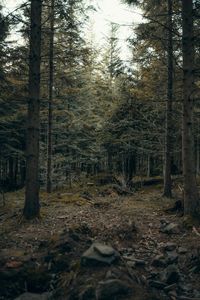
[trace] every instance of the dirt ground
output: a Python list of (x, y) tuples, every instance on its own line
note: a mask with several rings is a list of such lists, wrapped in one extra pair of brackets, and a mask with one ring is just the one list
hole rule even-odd
[[(6, 206), (1, 206), (0, 217), (0, 299), (14, 299), (25, 292), (40, 294), (49, 291), (53, 299), (134, 299), (138, 300), (175, 299), (200, 299), (200, 228), (198, 224), (193, 226), (191, 221), (182, 217), (180, 212), (168, 213), (166, 209), (173, 206), (178, 194), (171, 200), (162, 197), (161, 187), (147, 187), (128, 196), (119, 196), (111, 187), (103, 186), (104, 194), (99, 188), (86, 186), (85, 188), (55, 192), (50, 196), (43, 192), (41, 194), (41, 220), (26, 222), (21, 218), (23, 203), (23, 191), (6, 194)], [(82, 255), (95, 240), (112, 246), (120, 255), (119, 261), (112, 265), (106, 266), (81, 266), (81, 259)], [(105, 281), (109, 278), (116, 278), (124, 282), (131, 287), (131, 292), (126, 294), (119, 291), (115, 292), (106, 298), (102, 296), (97, 297), (96, 288), (101, 281)], [(178, 271), (178, 278), (164, 284), (161, 278), (169, 265), (175, 265)], [(171, 233), (161, 232), (162, 224), (176, 224), (178, 229)], [(166, 252), (169, 242), (174, 244), (172, 252)]]

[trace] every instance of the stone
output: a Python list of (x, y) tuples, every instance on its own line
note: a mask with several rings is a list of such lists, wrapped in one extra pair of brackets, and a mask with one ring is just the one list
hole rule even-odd
[(179, 247), (178, 249), (178, 253), (181, 254), (185, 254), (189, 251), (187, 249), (183, 247)]
[(171, 264), (179, 262), (178, 261), (178, 255), (174, 250), (173, 252), (171, 251), (169, 252), (167, 252), (167, 264)]
[(163, 247), (165, 251), (172, 251), (176, 249), (176, 244), (172, 242), (169, 242), (165, 244), (164, 245)]
[(131, 288), (127, 283), (121, 280), (117, 279), (110, 279), (105, 281), (99, 282), (99, 283), (96, 290), (96, 299), (101, 300), (108, 300), (115, 299), (116, 296), (121, 295), (126, 295), (131, 292), (132, 289)]
[(150, 286), (155, 288), (158, 289), (164, 289), (166, 286), (167, 285), (163, 282), (156, 280), (149, 280), (149, 284)]
[(119, 253), (110, 246), (107, 246), (103, 244), (94, 242), (89, 249), (84, 252), (81, 258), (81, 264), (84, 266), (108, 265), (110, 265), (116, 261), (119, 257)]
[(145, 260), (139, 259), (133, 259), (133, 264), (134, 262), (135, 266), (145, 266), (146, 264)]
[(110, 256), (109, 257), (114, 255), (115, 254), (115, 250), (110, 246), (99, 243), (95, 243), (93, 246), (95, 251), (96, 251), (101, 255), (106, 257)]
[(180, 233), (180, 228), (178, 224), (176, 223), (171, 223), (167, 224), (162, 224), (160, 230), (162, 233), (171, 234), (176, 234)]
[(51, 295), (52, 297), (51, 293), (49, 293), (37, 294), (30, 293), (26, 292), (28, 293), (23, 293), (23, 294), (16, 298), (14, 299), (17, 300), (47, 300), (51, 299)]
[(164, 256), (162, 255), (157, 255), (152, 261), (152, 266), (157, 267), (165, 267), (167, 264)]

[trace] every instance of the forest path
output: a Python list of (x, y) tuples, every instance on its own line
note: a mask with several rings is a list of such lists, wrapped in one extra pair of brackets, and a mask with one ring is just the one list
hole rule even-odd
[[(104, 193), (105, 197), (99, 196), (99, 191), (95, 190), (89, 191), (81, 191), (54, 193), (50, 197), (42, 192), (41, 199), (41, 207), (42, 217), (40, 221), (35, 223), (19, 223), (23, 201), (23, 192), (11, 193), (7, 195), (7, 205), (2, 211), (0, 218), (1, 226), (0, 265), (1, 271), (0, 282), (4, 287), (0, 293), (0, 299), (14, 299), (18, 295), (26, 291), (34, 293), (42, 293), (48, 291), (54, 291), (54, 299), (95, 299), (96, 287), (100, 290), (99, 299), (152, 299), (200, 299), (199, 279), (200, 263), (200, 238), (197, 234), (199, 229), (195, 233), (191, 229), (186, 229), (182, 218), (178, 217), (174, 214), (166, 214), (165, 208), (173, 205), (174, 200), (168, 200), (161, 197), (161, 188), (146, 188), (130, 196), (119, 196), (109, 188), (105, 186)], [(103, 242), (110, 245), (120, 253), (120, 261), (110, 266), (81, 266), (80, 261), (82, 254), (96, 241)], [(106, 281), (114, 278), (134, 289), (129, 294), (125, 295), (123, 286), (117, 290)], [(170, 270), (171, 266), (175, 266), (175, 270)], [(166, 278), (171, 273), (172, 279)], [(105, 292), (109, 294), (105, 298)], [(165, 278), (161, 278), (164, 273)]]

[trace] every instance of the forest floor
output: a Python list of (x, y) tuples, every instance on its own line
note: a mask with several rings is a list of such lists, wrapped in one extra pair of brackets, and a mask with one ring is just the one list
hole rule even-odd
[[(92, 186), (85, 184), (85, 187), (72, 189), (66, 191), (54, 192), (50, 196), (45, 193), (41, 193), (41, 219), (34, 222), (24, 222), (21, 218), (23, 203), (23, 191), (6, 194), (6, 206), (2, 207), (0, 213), (0, 299), (23, 299), (27, 300), (48, 299), (92, 299), (107, 300), (124, 299), (147, 300), (178, 299), (183, 300), (200, 299), (200, 226), (192, 227), (189, 220), (176, 213), (165, 212), (167, 208), (172, 207), (179, 196), (178, 194), (171, 200), (162, 197), (162, 191), (161, 186), (147, 187), (140, 190), (131, 195), (123, 196), (118, 195), (110, 186)], [(99, 252), (91, 260), (82, 254), (95, 242), (99, 242), (101, 250), (104, 243), (111, 246)]]

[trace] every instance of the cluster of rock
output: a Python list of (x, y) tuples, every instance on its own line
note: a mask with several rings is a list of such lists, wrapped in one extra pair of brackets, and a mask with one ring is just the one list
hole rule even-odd
[[(200, 300), (200, 292), (194, 289), (191, 285), (187, 284), (187, 276), (181, 267), (180, 260), (186, 256), (188, 251), (185, 247), (180, 247), (174, 242), (169, 242), (160, 244), (159, 248), (148, 256), (141, 258), (140, 249), (136, 252), (132, 247), (132, 251), (116, 251), (111, 245), (107, 245), (101, 242), (95, 242), (82, 254), (80, 267), (84, 270), (105, 270), (105, 275), (103, 279), (97, 281), (96, 283), (86, 284), (79, 291), (76, 299), (83, 300), (103, 300), (120, 299), (120, 295), (126, 299), (133, 298), (136, 293), (137, 286), (140, 286), (141, 290), (146, 290), (150, 297), (151, 293), (154, 295), (159, 295), (160, 299)], [(168, 222), (161, 220), (160, 232), (169, 235), (180, 234), (181, 230), (178, 224)], [(25, 293), (14, 300), (44, 300), (55, 299), (51, 293), (37, 294)], [(73, 297), (68, 299), (74, 299)]]

